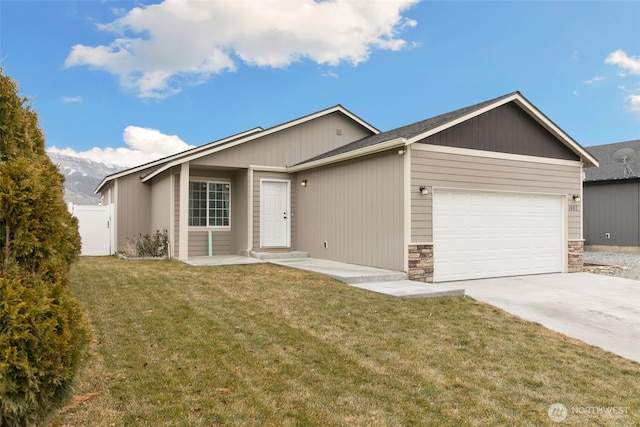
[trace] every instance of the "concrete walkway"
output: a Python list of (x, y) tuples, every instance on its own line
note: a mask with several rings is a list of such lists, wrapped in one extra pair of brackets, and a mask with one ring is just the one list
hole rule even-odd
[(251, 264), (268, 262), (282, 266), (316, 272), (343, 282), (352, 286), (397, 297), (414, 298), (427, 298), (449, 296), (464, 296), (464, 289), (447, 287), (446, 289), (436, 285), (407, 280), (407, 273), (395, 271), (326, 260), (317, 259), (300, 256), (289, 258), (284, 253), (268, 254), (261, 253), (260, 258), (237, 256), (227, 256), (223, 255), (210, 257), (206, 256), (192, 258), (185, 262), (193, 266), (218, 265), (230, 265)]
[(429, 298), (449, 296), (464, 296), (464, 289), (453, 287), (442, 288), (436, 285), (415, 281), (408, 280), (406, 273), (396, 271), (313, 258), (291, 258), (289, 259), (270, 259), (269, 262), (279, 265), (319, 273), (330, 277), (352, 286), (397, 297), (414, 298)]
[(212, 265), (251, 264), (269, 262), (283, 266), (311, 271), (334, 278), (352, 286), (397, 297), (420, 298), (447, 296), (468, 296), (502, 309), (526, 320), (536, 322), (550, 329), (640, 363), (640, 281), (587, 273), (553, 274), (511, 277), (430, 284), (407, 280), (405, 273), (395, 271), (304, 257), (284, 258), (280, 255), (275, 258), (266, 260), (236, 256), (199, 257), (188, 261), (192, 265)]
[(640, 363), (640, 281), (588, 273), (571, 273), (569, 274), (551, 274), (477, 280), (439, 284), (438, 287), (450, 289), (464, 288), (467, 295), (475, 299), (495, 306), (524, 319), (538, 323), (550, 329)]

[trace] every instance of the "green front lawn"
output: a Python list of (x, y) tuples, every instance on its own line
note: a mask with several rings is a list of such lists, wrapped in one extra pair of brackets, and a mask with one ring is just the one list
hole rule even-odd
[[(93, 353), (81, 375), (76, 389), (77, 402), (56, 416), (53, 426), (219, 426), (312, 425), (325, 426), (598, 425), (640, 425), (640, 365), (506, 314), (502, 311), (469, 298), (399, 299), (354, 288), (319, 275), (265, 264), (245, 266), (195, 267), (168, 261), (124, 261), (113, 258), (83, 258), (73, 267), (72, 290), (85, 306), (94, 330)], [(570, 413), (561, 425), (551, 421), (547, 412), (552, 403), (563, 403)]]

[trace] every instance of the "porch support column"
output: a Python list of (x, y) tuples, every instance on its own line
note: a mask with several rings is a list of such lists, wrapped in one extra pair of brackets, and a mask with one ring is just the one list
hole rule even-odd
[(184, 261), (188, 259), (189, 248), (188, 231), (188, 219), (189, 213), (188, 209), (189, 193), (189, 176), (190, 170), (188, 161), (181, 164), (180, 179), (179, 206), (179, 248), (178, 259)]
[(250, 167), (247, 172), (247, 243), (247, 252), (246, 256), (251, 256), (251, 253), (253, 250), (253, 196), (254, 198), (253, 189), (254, 169)]

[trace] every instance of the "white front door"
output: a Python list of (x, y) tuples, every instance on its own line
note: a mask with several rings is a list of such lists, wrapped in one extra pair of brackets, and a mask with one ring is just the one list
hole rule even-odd
[(289, 192), (289, 181), (261, 180), (261, 247), (290, 247), (290, 231)]

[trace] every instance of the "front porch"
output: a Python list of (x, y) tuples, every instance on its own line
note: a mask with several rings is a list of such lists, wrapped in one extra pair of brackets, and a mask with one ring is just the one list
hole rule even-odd
[(172, 256), (184, 262), (211, 265), (230, 263), (248, 263), (239, 261), (244, 257), (252, 255), (253, 250), (268, 251), (275, 249), (289, 250), (292, 246), (293, 212), (291, 177), (277, 168), (248, 167), (244, 168), (199, 164), (195, 162), (186, 162), (172, 173), (170, 216), (168, 220)]

